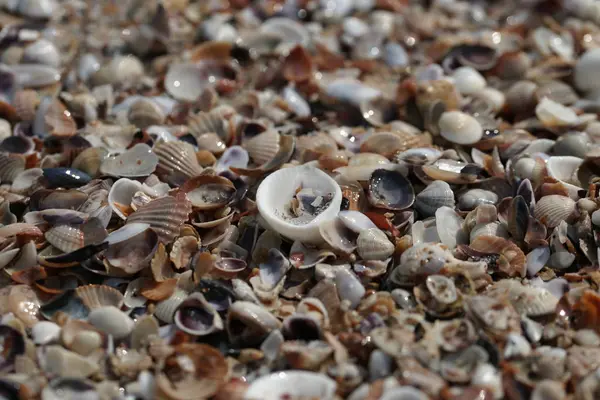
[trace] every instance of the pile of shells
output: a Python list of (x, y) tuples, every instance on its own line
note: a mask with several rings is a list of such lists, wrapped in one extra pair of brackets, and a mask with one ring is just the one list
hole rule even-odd
[(0, 399), (85, 400), (254, 400), (599, 399), (600, 391), (600, 3), (589, 0), (470, 1), (452, 0), (150, 0), (144, 1), (0, 0)]

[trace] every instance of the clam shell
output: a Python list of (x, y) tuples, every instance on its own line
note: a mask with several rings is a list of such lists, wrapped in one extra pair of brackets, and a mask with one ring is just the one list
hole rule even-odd
[[(271, 174), (263, 180), (258, 189), (256, 197), (257, 206), (261, 215), (269, 225), (273, 229), (280, 234), (294, 240), (299, 240), (305, 242), (318, 242), (323, 241), (319, 232), (319, 226), (323, 223), (336, 217), (342, 200), (342, 194), (339, 185), (329, 175), (318, 169), (308, 167), (283, 168)], [(289, 202), (294, 196), (298, 187), (306, 187), (321, 191), (323, 193), (332, 193), (333, 197), (328, 207), (308, 223), (300, 225), (296, 225), (284, 219)]]
[(487, 84), (485, 79), (478, 71), (471, 67), (460, 67), (453, 71), (452, 77), (456, 88), (461, 94), (466, 95), (471, 95), (479, 92), (484, 89)]
[(369, 186), (368, 197), (371, 204), (375, 207), (398, 211), (405, 209), (411, 206), (415, 199), (414, 190), (410, 182), (399, 172), (382, 169), (378, 169), (373, 172), (369, 181)]
[(482, 138), (483, 132), (483, 128), (479, 122), (473, 117), (465, 113), (458, 111), (449, 111), (443, 113), (440, 118), (438, 123), (439, 125), (440, 135), (445, 139), (453, 143), (464, 145), (467, 145), (477, 143)]
[(24, 90), (20, 90), (16, 92), (14, 97), (13, 104), (16, 112), (19, 117), (22, 121), (33, 121), (35, 117), (37, 108), (39, 104), (40, 100), (38, 92), (29, 88)]
[(69, 253), (91, 244), (100, 244), (107, 236), (107, 232), (100, 223), (100, 221), (94, 218), (81, 225), (72, 225), (62, 224), (53, 227), (44, 234), (47, 241), (55, 247), (66, 253)]
[(554, 101), (545, 96), (538, 104), (535, 109), (536, 116), (545, 127), (562, 127), (575, 125), (579, 122), (579, 118), (576, 113), (572, 109)]
[(89, 323), (104, 332), (111, 335), (116, 339), (122, 339), (128, 336), (133, 329), (134, 323), (132, 319), (126, 314), (113, 306), (105, 306), (97, 308), (91, 310), (88, 319)]
[(313, 372), (303, 371), (291, 370), (271, 374), (260, 378), (253, 382), (248, 389), (245, 395), (245, 399), (249, 400), (268, 399), (278, 399), (286, 396), (290, 396), (300, 398), (318, 398), (324, 400), (330, 400), (334, 399), (337, 386), (336, 382), (325, 375)]
[(11, 192), (25, 195), (29, 195), (41, 187), (40, 179), (43, 175), (43, 170), (39, 168), (32, 168), (23, 171), (16, 176), (13, 180), (11, 187)]
[(158, 156), (159, 161), (157, 169), (157, 173), (168, 177), (179, 175), (185, 180), (201, 174), (203, 169), (198, 163), (193, 146), (188, 143), (179, 141), (173, 142), (164, 142), (159, 144), (153, 148), (153, 152)]
[(215, 309), (206, 300), (201, 293), (193, 293), (183, 302), (179, 306), (175, 313), (174, 318), (175, 323), (182, 331), (195, 336), (204, 336), (223, 329), (224, 327), (223, 321)]
[(139, 177), (144, 177), (153, 173), (159, 163), (159, 158), (146, 143), (138, 143), (130, 149), (114, 157), (108, 157), (103, 160), (100, 169), (101, 174), (123, 177), (128, 177), (132, 178)]
[(230, 307), (227, 313), (227, 319), (226, 326), (230, 340), (234, 343), (244, 344), (261, 343), (264, 338), (272, 331), (281, 327), (281, 322), (267, 310), (260, 305), (245, 301), (236, 301)]
[(109, 286), (103, 285), (88, 285), (84, 286), (81, 286), (75, 289), (75, 294), (80, 298), (84, 305), (91, 310), (102, 307), (109, 306), (113, 306), (118, 308), (122, 307), (124, 300), (123, 294), (122, 294), (117, 290)]
[(158, 235), (161, 242), (170, 243), (179, 233), (179, 228), (187, 219), (192, 210), (192, 205), (183, 192), (174, 197), (168, 196), (153, 200), (139, 208), (139, 209), (128, 217), (127, 223), (139, 222), (149, 224)]
[(258, 165), (262, 165), (274, 158), (278, 152), (280, 147), (279, 143), (280, 141), (280, 136), (278, 132), (274, 130), (267, 130), (244, 142), (242, 145), (248, 153), (251, 159)]
[(417, 210), (426, 217), (434, 215), (437, 209), (443, 206), (449, 207), (453, 209), (455, 206), (454, 193), (449, 184), (443, 181), (434, 181), (425, 188), (425, 189), (416, 195), (415, 200), (415, 206)]
[(130, 233), (127, 225), (119, 230), (119, 236), (124, 235), (123, 240), (118, 240), (114, 238), (114, 232), (110, 235), (113, 235), (112, 241), (117, 242), (110, 244), (104, 255), (106, 260), (110, 266), (121, 269), (128, 274), (136, 273), (150, 265), (153, 256), (158, 246), (159, 237), (153, 229), (148, 229), (146, 223), (130, 223), (135, 226)]
[(25, 158), (19, 155), (13, 154), (4, 153), (0, 153), (0, 181), (10, 183), (25, 169)]
[(201, 210), (212, 210), (224, 207), (230, 203), (235, 195), (236, 190), (232, 182), (228, 179), (220, 176), (210, 175), (201, 175), (187, 181), (181, 188), (182, 192), (186, 193), (187, 197), (194, 208)]
[(519, 314), (523, 314), (529, 317), (537, 317), (549, 314), (554, 313), (559, 299), (552, 294), (547, 290), (543, 288), (530, 286), (525, 286), (517, 281), (511, 280), (501, 280), (493, 285), (486, 294), (493, 296), (502, 297), (507, 297), (515, 309)]
[(76, 133), (77, 129), (76, 123), (71, 114), (61, 102), (56, 100), (49, 105), (44, 114), (44, 121), (49, 133), (55, 136), (61, 136), (65, 137), (72, 136)]
[(546, 164), (548, 175), (563, 184), (567, 189), (570, 197), (574, 200), (579, 200), (579, 191), (583, 190), (577, 174), (580, 167), (583, 164), (584, 160), (580, 158), (571, 156), (555, 156), (548, 158)]
[(357, 251), (363, 260), (387, 260), (394, 252), (395, 248), (383, 231), (378, 228), (372, 228), (361, 231), (357, 239)]
[(549, 195), (541, 198), (536, 204), (533, 216), (549, 228), (553, 228), (559, 225), (561, 221), (567, 221), (567, 223), (572, 223), (577, 218), (578, 214), (575, 201), (568, 197), (559, 195)]

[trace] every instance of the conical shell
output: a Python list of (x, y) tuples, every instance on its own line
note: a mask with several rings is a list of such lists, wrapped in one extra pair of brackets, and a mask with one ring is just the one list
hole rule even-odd
[(435, 181), (430, 184), (422, 191), (416, 195), (415, 204), (417, 210), (426, 217), (433, 216), (438, 208), (443, 206), (447, 206), (451, 208), (455, 207), (454, 193), (449, 184), (443, 181)]
[(361, 231), (357, 239), (357, 251), (363, 260), (384, 260), (390, 257), (394, 252), (394, 246), (383, 231), (378, 228), (372, 228)]
[(243, 143), (243, 147), (247, 150), (250, 157), (257, 165), (262, 165), (273, 158), (279, 150), (279, 146), (280, 136), (278, 132), (274, 130), (267, 130), (250, 139)]
[(556, 227), (563, 220), (571, 224), (577, 216), (576, 203), (575, 201), (568, 197), (559, 195), (549, 195), (543, 197), (536, 203), (534, 213), (535, 218), (537, 219), (549, 228)]
[(198, 163), (193, 146), (188, 143), (181, 141), (173, 141), (171, 142), (164, 142), (159, 144), (153, 148), (154, 153), (159, 157), (159, 163), (156, 171), (165, 175), (181, 174), (186, 179), (202, 174), (203, 169)]
[(12, 183), (16, 176), (20, 173), (25, 169), (25, 158), (20, 155), (5, 153), (0, 153), (0, 181), (3, 183)]
[(81, 286), (75, 289), (75, 293), (90, 310), (106, 306), (114, 306), (120, 309), (123, 304), (124, 298), (122, 293), (112, 287), (104, 285), (84, 285), (86, 286)]
[(127, 223), (137, 222), (148, 223), (157, 233), (161, 242), (170, 243), (179, 233), (180, 228), (187, 219), (192, 210), (192, 205), (184, 193), (179, 193), (176, 197), (168, 196), (156, 199), (141, 207), (135, 212), (128, 217)]

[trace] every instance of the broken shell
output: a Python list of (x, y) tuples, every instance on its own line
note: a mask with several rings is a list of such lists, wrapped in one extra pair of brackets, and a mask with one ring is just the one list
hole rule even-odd
[(138, 143), (130, 149), (114, 157), (110, 157), (104, 158), (100, 167), (100, 171), (102, 174), (129, 178), (144, 177), (153, 173), (159, 162), (158, 157), (154, 154), (149, 146), (143, 143)]
[(562, 183), (567, 189), (570, 197), (576, 201), (579, 197), (579, 191), (583, 190), (577, 174), (579, 168), (582, 164), (584, 160), (577, 157), (569, 156), (555, 156), (549, 158), (547, 161), (547, 169), (548, 175)]
[(229, 179), (220, 176), (210, 175), (201, 175), (187, 181), (181, 186), (180, 190), (186, 194), (193, 207), (199, 210), (212, 210), (226, 206), (231, 202), (236, 192), (234, 185)]
[[(256, 201), (261, 215), (274, 230), (284, 236), (305, 242), (321, 242), (322, 238), (319, 232), (319, 225), (336, 217), (339, 211), (342, 198), (341, 190), (339, 186), (329, 175), (318, 169), (307, 167), (284, 168), (271, 174), (261, 183), (257, 192)], [(296, 225), (291, 221), (286, 220), (288, 203), (294, 196), (295, 192), (299, 187), (313, 189), (323, 193), (329, 193), (333, 195), (327, 207), (306, 224)]]
[(203, 336), (223, 329), (223, 322), (217, 311), (213, 308), (211, 304), (207, 302), (203, 295), (199, 293), (194, 293), (181, 303), (175, 312), (174, 319), (176, 325), (185, 332), (195, 336)]

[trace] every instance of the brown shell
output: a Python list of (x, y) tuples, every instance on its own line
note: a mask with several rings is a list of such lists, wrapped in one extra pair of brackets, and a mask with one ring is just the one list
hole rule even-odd
[(122, 293), (112, 287), (105, 285), (84, 285), (86, 286), (81, 286), (75, 289), (75, 294), (80, 298), (84, 305), (90, 309), (89, 310), (106, 306), (114, 306), (120, 309), (125, 299)]
[(504, 258), (506, 262), (499, 261), (498, 264), (499, 271), (508, 276), (513, 277), (519, 276), (524, 277), (526, 270), (526, 257), (522, 250), (517, 245), (511, 241), (500, 237), (482, 235), (477, 237), (471, 242), (470, 247), (474, 250), (484, 253), (491, 254), (497, 254)]
[(170, 243), (179, 233), (179, 229), (187, 219), (192, 210), (191, 202), (187, 198), (185, 193), (181, 192), (174, 196), (166, 196), (153, 200), (142, 206), (127, 218), (127, 223), (136, 222), (148, 223), (158, 235), (161, 242), (166, 243)]
[(166, 299), (172, 295), (177, 285), (178, 279), (176, 278), (172, 278), (160, 282), (156, 282), (149, 279), (144, 281), (144, 283), (140, 292), (141, 295), (152, 301), (161, 301)]
[(372, 135), (361, 144), (361, 152), (368, 152), (380, 154), (388, 158), (392, 157), (398, 152), (407, 150), (412, 148), (427, 147), (431, 146), (432, 142), (432, 138), (430, 134), (426, 133), (418, 135), (411, 134), (403, 132), (380, 132)]
[(313, 70), (313, 63), (310, 55), (303, 47), (298, 45), (292, 49), (284, 61), (282, 68), (282, 75), (287, 81), (294, 82), (303, 82), (311, 79)]
[(33, 121), (35, 117), (36, 111), (40, 101), (37, 91), (30, 89), (25, 89), (16, 92), (14, 98), (13, 103), (17, 114), (21, 120), (26, 121)]
[(72, 136), (77, 132), (77, 126), (71, 114), (61, 102), (56, 99), (49, 107), (45, 114), (44, 119), (49, 131), (52, 135), (65, 137)]
[(163, 243), (159, 243), (157, 250), (155, 253), (151, 262), (151, 267), (152, 275), (155, 281), (160, 282), (164, 281), (175, 276), (175, 273), (171, 267), (171, 264), (169, 256)]

